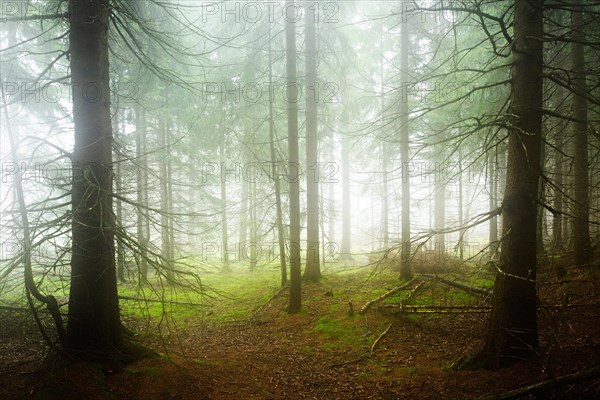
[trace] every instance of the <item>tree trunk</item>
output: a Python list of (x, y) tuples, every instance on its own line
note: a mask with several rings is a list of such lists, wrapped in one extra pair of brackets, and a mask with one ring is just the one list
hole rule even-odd
[(169, 189), (168, 163), (167, 158), (169, 157), (167, 149), (167, 124), (166, 119), (164, 116), (159, 123), (158, 136), (157, 140), (159, 157), (160, 203), (161, 245), (161, 265), (170, 282), (174, 276), (172, 267), (170, 251), (171, 247), (170, 242)]
[(315, 13), (315, 6), (306, 1), (305, 6), (305, 60), (306, 80), (305, 84), (306, 114), (306, 166), (307, 172), (306, 176), (307, 192), (307, 250), (304, 280), (316, 282), (321, 278), (320, 261), (319, 226), (319, 185), (321, 169), (318, 158), (318, 135), (317, 102), (316, 96), (318, 92), (317, 87), (317, 59)]
[[(566, 120), (560, 119), (557, 123), (555, 135), (554, 180), (553, 193), (554, 197), (553, 202), (553, 207), (557, 212), (553, 214), (552, 227), (552, 247), (554, 251), (564, 251), (562, 226), (563, 198), (563, 177), (564, 159), (563, 155), (564, 147), (564, 133), (566, 126)], [(559, 108), (560, 104), (564, 101), (562, 86), (557, 85), (555, 99), (555, 108)]]
[[(223, 257), (222, 262), (222, 268), (224, 272), (229, 272), (231, 269), (229, 259), (228, 232), (227, 221), (228, 221), (227, 214), (227, 191), (226, 180), (224, 176), (220, 176), (221, 211), (221, 229), (222, 253)], [(225, 166), (225, 136), (224, 127), (221, 125), (221, 139), (219, 147), (220, 164)]]
[[(411, 280), (412, 274), (410, 263), (411, 254), (410, 233), (410, 186), (409, 167), (410, 163), (409, 152), (409, 119), (408, 98), (401, 92), (400, 107), (400, 155), (402, 167), (402, 182), (401, 186), (402, 200), (401, 229), (401, 251), (400, 278), (404, 280)], [(400, 88), (406, 88), (408, 83), (408, 62), (409, 40), (408, 23), (406, 20), (401, 23), (401, 29), (400, 33), (401, 37), (400, 72)]]
[(590, 262), (592, 255), (592, 250), (589, 229), (589, 187), (587, 122), (587, 101), (585, 97), (587, 92), (584, 51), (585, 27), (583, 21), (581, 0), (575, 0), (575, 8), (571, 15), (571, 21), (573, 30), (572, 37), (573, 85), (574, 93), (573, 102), (574, 132), (574, 194), (573, 245), (575, 265), (584, 265)]
[(136, 142), (136, 200), (137, 204), (136, 209), (136, 217), (137, 239), (139, 246), (139, 271), (140, 277), (143, 282), (147, 281), (148, 271), (148, 260), (149, 224), (148, 219), (143, 216), (147, 212), (148, 202), (148, 189), (147, 154), (146, 126), (144, 110), (138, 103), (135, 108)]
[(256, 269), (258, 260), (258, 255), (257, 222), (257, 193), (256, 180), (252, 178), (249, 183), (249, 194), (250, 228), (250, 240), (249, 244), (250, 256), (249, 265), (250, 271), (254, 271)]
[[(246, 252), (246, 248), (248, 225), (248, 207), (249, 199), (248, 195), (249, 189), (249, 183), (247, 179), (242, 179), (240, 211), (239, 210), (240, 217), (239, 241), (238, 246), (238, 261), (245, 261), (247, 257)], [(242, 159), (245, 160), (244, 156)]]
[[(497, 207), (498, 170), (497, 159), (497, 147), (495, 147), (493, 152), (488, 152), (487, 157), (487, 162), (488, 166), (487, 171), (489, 199), (489, 211), (494, 211)], [(489, 222), (489, 254), (490, 260), (494, 261), (497, 260), (499, 244), (498, 243), (498, 224), (497, 217), (493, 217)]]
[[(544, 254), (544, 232), (545, 210), (543, 207), (537, 207), (537, 220), (536, 224), (537, 230), (536, 234), (537, 238), (536, 242), (537, 252), (538, 256)], [(540, 147), (540, 170), (545, 171), (545, 159), (546, 155), (544, 141), (544, 135), (542, 132), (542, 141)], [(538, 191), (538, 196), (543, 205), (546, 203), (545, 194), (545, 183), (541, 178), (538, 183), (539, 186)]]
[[(123, 161), (120, 154), (120, 146), (118, 143), (121, 135), (120, 126), (120, 121), (118, 117), (120, 113), (118, 109), (115, 113), (114, 128), (115, 126), (113, 137), (117, 143), (117, 150), (115, 153), (116, 162), (115, 181), (115, 193), (121, 196), (123, 195), (122, 181), (123, 183), (122, 174), (122, 165)], [(117, 277), (119, 282), (126, 282), (125, 271), (125, 251), (121, 239), (117, 238), (116, 243), (117, 265)], [(115, 206), (116, 212), (116, 223), (123, 235), (123, 203), (121, 199), (117, 197)]]
[(489, 368), (503, 367), (535, 354), (538, 346), (536, 303), (536, 225), (542, 122), (542, 84), (543, 46), (541, 40), (543, 33), (543, 0), (515, 0), (513, 59), (508, 153), (506, 185), (502, 209), (503, 223), (503, 239), (499, 267), (492, 298), (492, 308), (485, 345), (477, 361)]
[(350, 177), (351, 173), (350, 164), (350, 149), (349, 140), (346, 135), (342, 135), (342, 218), (342, 234), (339, 261), (352, 261), (353, 259), (351, 252), (351, 198)]
[[(462, 154), (459, 148), (458, 161), (458, 220), (459, 226), (463, 226), (464, 222), (464, 204), (463, 181), (462, 158)], [(464, 238), (466, 234), (466, 230), (462, 229), (459, 232), (459, 236), (457, 245), (458, 247), (458, 253), (460, 261), (464, 260)]]
[[(269, 131), (270, 153), (272, 169), (271, 170), (274, 183), (276, 207), (276, 223), (278, 235), (278, 242), (280, 263), (281, 275), (281, 286), (283, 287), (287, 282), (287, 271), (285, 247), (285, 239), (282, 213), (281, 192), (281, 187), (278, 169), (278, 159), (275, 144), (275, 125), (273, 105), (273, 99), (269, 98)], [(273, 89), (272, 58), (272, 52), (271, 45), (272, 41), (271, 26), (269, 23), (269, 82), (269, 87)]]
[(87, 2), (71, 0), (69, 6), (70, 30), (70, 63), (73, 103), (74, 134), (72, 202), (73, 209), (71, 275), (68, 315), (67, 346), (86, 356), (97, 358), (110, 357), (123, 348), (123, 341), (120, 320), (115, 262), (114, 235), (115, 224), (112, 203), (112, 135), (110, 111), (109, 69), (108, 56), (108, 0), (94, 0)]
[(292, 0), (286, 0), (287, 10), (294, 10), (294, 16), (287, 15), (285, 28), (286, 36), (286, 71), (288, 88), (287, 101), (288, 153), (288, 171), (290, 218), (290, 294), (288, 308), (288, 313), (296, 313), (300, 311), (301, 307), (301, 268), (300, 223), (300, 174), (298, 140), (298, 111), (297, 106), (298, 94), (293, 92), (297, 84), (296, 63), (296, 49), (295, 8)]
[[(335, 203), (335, 187), (334, 182), (337, 182), (337, 178), (327, 180), (329, 190), (328, 191), (328, 205), (327, 209), (328, 213), (328, 243), (327, 245), (328, 259), (333, 262), (337, 250), (335, 246), (335, 231), (336, 211), (337, 209)], [(335, 133), (331, 130), (329, 138), (329, 160), (330, 166), (336, 165), (334, 156), (335, 140)]]
[[(434, 178), (434, 228), (438, 233), (435, 234), (434, 241), (434, 246), (436, 254), (436, 260), (443, 261), (446, 254), (446, 249), (445, 234), (440, 232), (445, 228), (445, 212), (446, 206), (445, 202), (446, 192), (446, 187), (444, 167), (443, 163), (440, 164), (436, 163)], [(443, 143), (436, 143), (434, 146), (434, 151), (436, 156), (443, 156)]]

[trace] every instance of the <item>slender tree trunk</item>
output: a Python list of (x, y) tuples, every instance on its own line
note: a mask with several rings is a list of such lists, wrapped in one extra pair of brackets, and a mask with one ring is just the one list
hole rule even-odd
[[(488, 152), (487, 156), (488, 172), (487, 176), (488, 180), (489, 202), (489, 210), (492, 211), (497, 208), (498, 189), (498, 170), (497, 159), (498, 161), (497, 147), (495, 147), (493, 152)], [(496, 260), (498, 256), (498, 250), (499, 246), (498, 241), (498, 223), (497, 216), (489, 220), (489, 252), (490, 260)], [(494, 272), (495, 268), (493, 268)]]
[[(271, 171), (274, 183), (276, 207), (276, 222), (278, 237), (278, 241), (281, 276), (281, 287), (287, 283), (287, 271), (285, 247), (285, 235), (282, 212), (281, 191), (281, 186), (278, 168), (278, 159), (275, 144), (275, 125), (273, 105), (274, 99), (269, 97), (269, 129), (270, 151), (271, 163), (272, 167)], [(271, 25), (269, 24), (269, 83), (269, 87), (273, 89), (272, 58), (272, 52), (271, 45), (272, 41), (271, 30)], [(269, 93), (273, 93), (270, 89)]]
[[(402, 182), (401, 186), (402, 200), (401, 229), (401, 251), (400, 278), (404, 280), (408, 280), (412, 278), (412, 273), (410, 264), (411, 254), (410, 229), (410, 186), (409, 167), (410, 163), (409, 152), (409, 119), (408, 96), (403, 96), (407, 93), (401, 93), (400, 108), (400, 156), (402, 167)], [(400, 33), (401, 37), (400, 72), (400, 88), (406, 88), (408, 83), (408, 66), (409, 36), (408, 23), (406, 20), (401, 23), (401, 29)]]
[[(298, 112), (297, 105), (298, 97), (293, 88), (297, 85), (296, 62), (296, 46), (295, 11), (293, 16), (287, 15), (285, 28), (286, 34), (286, 71), (288, 87), (287, 100), (288, 151), (288, 159), (289, 163), (288, 172), (290, 215), (290, 293), (288, 308), (288, 313), (296, 313), (300, 311), (301, 307), (301, 259), (300, 226), (300, 176), (298, 134)], [(286, 0), (287, 10), (295, 10), (292, 0)]]
[(318, 158), (318, 131), (317, 108), (317, 64), (316, 30), (315, 23), (315, 5), (305, 1), (305, 60), (306, 80), (305, 84), (306, 114), (306, 164), (307, 172), (306, 176), (307, 192), (307, 252), (304, 279), (308, 281), (317, 282), (321, 278), (320, 263), (319, 222), (319, 185), (321, 169)]
[(158, 136), (157, 141), (160, 157), (159, 161), (160, 197), (160, 208), (161, 212), (160, 216), (161, 226), (161, 260), (162, 267), (170, 281), (174, 276), (171, 263), (170, 248), (169, 195), (168, 191), (169, 183), (167, 159), (169, 157), (167, 149), (167, 127), (166, 118), (163, 117), (159, 123)]
[(143, 108), (138, 103), (135, 108), (136, 142), (136, 200), (137, 204), (136, 209), (136, 217), (137, 239), (140, 246), (139, 251), (139, 273), (142, 281), (147, 281), (148, 271), (148, 256), (147, 251), (149, 236), (149, 226), (148, 219), (143, 216), (147, 212), (148, 202), (148, 181), (146, 155), (147, 151), (146, 130), (145, 116)]
[(342, 135), (342, 218), (342, 233), (340, 254), (339, 261), (352, 261), (353, 259), (351, 252), (351, 205), (350, 178), (351, 174), (350, 163), (350, 150), (349, 139), (344, 135)]
[[(389, 155), (387, 150), (389, 146), (386, 140), (382, 140), (380, 152), (381, 152), (382, 172), (382, 201), (381, 224), (382, 246), (384, 251), (389, 248), (389, 181), (388, 183), (389, 176), (388, 172), (389, 166)], [(384, 79), (385, 81), (384, 68), (385, 56), (382, 51), (382, 59), (380, 67), (380, 79), (381, 83), (380, 88), (380, 99), (381, 103), (380, 118), (382, 133), (385, 126), (385, 121), (384, 117), (385, 113), (385, 98)], [(380, 37), (381, 47), (384, 43), (383, 29), (382, 29)]]
[[(115, 186), (115, 193), (121, 196), (123, 195), (122, 180), (122, 165), (123, 161), (120, 155), (120, 145), (119, 143), (122, 133), (119, 115), (122, 114), (118, 108), (114, 113), (113, 128), (113, 139), (117, 146), (117, 150), (115, 153), (116, 162), (113, 168), (114, 172)], [(120, 239), (119, 239), (117, 235), (116, 246), (117, 262), (116, 266), (117, 270), (117, 277), (119, 282), (126, 282), (125, 271), (125, 250)], [(121, 198), (116, 198), (115, 201), (116, 219), (116, 223), (121, 231), (123, 228), (123, 206)]]
[[(566, 120), (560, 119), (557, 123), (555, 135), (554, 166), (554, 177), (553, 181), (554, 185), (553, 193), (554, 197), (553, 202), (553, 207), (557, 212), (553, 214), (552, 227), (552, 247), (554, 251), (561, 251), (564, 249), (563, 242), (562, 222), (563, 202), (563, 177), (564, 159), (563, 155), (564, 147), (564, 132), (566, 128)], [(556, 106), (560, 105), (564, 100), (563, 88), (559, 84), (556, 89)]]
[[(221, 238), (223, 249), (222, 253), (223, 257), (222, 262), (222, 267), (223, 271), (228, 272), (231, 270), (229, 259), (228, 232), (227, 221), (228, 223), (227, 210), (227, 188), (225, 176), (221, 175), (220, 182), (221, 206)], [(224, 127), (221, 125), (221, 139), (219, 147), (220, 164), (224, 166), (225, 160), (225, 136)]]
[(95, 358), (110, 357), (123, 348), (123, 343), (120, 319), (115, 262), (114, 235), (115, 224), (112, 201), (112, 135), (110, 111), (109, 69), (108, 56), (108, 0), (94, 0), (87, 2), (71, 0), (69, 4), (70, 32), (70, 63), (73, 103), (74, 134), (72, 202), (73, 208), (71, 274), (68, 315), (67, 346)]
[(382, 143), (381, 149), (382, 163), (382, 194), (381, 192), (382, 200), (381, 223), (382, 246), (384, 251), (389, 248), (389, 181), (388, 183), (389, 176), (388, 172), (389, 166), (389, 161), (387, 151), (386, 152), (387, 147), (385, 143)]
[(583, 265), (590, 262), (592, 255), (592, 250), (589, 229), (589, 177), (587, 123), (588, 125), (586, 96), (587, 92), (584, 51), (585, 29), (583, 21), (581, 0), (574, 0), (575, 8), (571, 15), (571, 19), (573, 31), (572, 37), (573, 83), (574, 95), (573, 100), (574, 134), (574, 195), (573, 244), (574, 256), (576, 265)]
[(240, 211), (239, 210), (240, 217), (239, 243), (238, 244), (238, 261), (246, 260), (247, 256), (246, 252), (248, 224), (249, 202), (249, 198), (248, 194), (249, 190), (249, 183), (247, 179), (242, 179)]
[(543, 89), (542, 69), (543, 61), (543, 43), (538, 39), (543, 37), (543, 0), (516, 0), (514, 14), (513, 65), (512, 76), (508, 154), (506, 186), (502, 208), (503, 224), (503, 239), (499, 267), (500, 271), (496, 277), (492, 299), (492, 308), (485, 345), (477, 361), (489, 368), (499, 368), (535, 354), (538, 346), (536, 302), (536, 224), (542, 123)]
[[(543, 255), (544, 251), (544, 231), (545, 209), (542, 207), (538, 207), (537, 212), (537, 234), (536, 232), (537, 240), (537, 255)], [(542, 140), (540, 152), (540, 170), (545, 171), (545, 154), (544, 135), (542, 132)], [(545, 197), (545, 183), (541, 178), (539, 181), (538, 195), (543, 205), (546, 201)]]
[(249, 183), (249, 189), (250, 194), (249, 198), (250, 218), (250, 241), (249, 245), (250, 255), (250, 271), (253, 271), (257, 268), (258, 257), (257, 222), (257, 185), (256, 180), (252, 179)]
[[(434, 247), (436, 250), (436, 260), (441, 261), (446, 257), (446, 248), (445, 235), (446, 234), (439, 232), (445, 228), (446, 210), (446, 187), (444, 165), (436, 163), (434, 178), (434, 228), (437, 232), (434, 238)], [(434, 151), (437, 157), (443, 154), (442, 144), (438, 143), (434, 145)]]
[[(335, 194), (335, 187), (334, 183), (337, 182), (337, 179), (328, 179), (328, 208), (327, 206), (328, 214), (328, 256), (330, 261), (333, 261), (336, 253), (335, 242), (335, 225), (336, 217)], [(334, 160), (335, 134), (332, 130), (329, 137), (329, 159), (330, 165), (337, 165)]]
[[(464, 202), (463, 195), (464, 197), (463, 188), (464, 184), (463, 183), (462, 159), (462, 155), (459, 148), (458, 161), (458, 218), (459, 226), (463, 226), (464, 222)], [(459, 230), (458, 248), (459, 258), (461, 261), (464, 260), (464, 237), (467, 232), (463, 229)]]

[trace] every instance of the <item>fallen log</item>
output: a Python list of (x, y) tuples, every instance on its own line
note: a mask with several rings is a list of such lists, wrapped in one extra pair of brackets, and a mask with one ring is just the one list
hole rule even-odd
[(461, 289), (470, 293), (474, 293), (481, 296), (488, 296), (492, 289), (486, 289), (479, 287), (473, 286), (456, 281), (437, 276), (423, 274), (423, 276), (429, 279), (435, 280), (457, 288)]
[(565, 375), (556, 378), (520, 388), (500, 394), (483, 397), (480, 397), (479, 400), (503, 400), (516, 399), (542, 390), (551, 389), (566, 385), (573, 384), (600, 377), (600, 367), (595, 367), (578, 372)]
[(383, 306), (384, 309), (397, 309), (392, 314), (411, 313), (482, 313), (489, 312), (492, 308), (489, 306), (446, 306), (424, 305), (396, 305), (391, 304)]
[[(491, 311), (491, 306), (469, 306), (435, 305), (406, 305), (402, 304), (398, 305), (388, 304), (381, 307), (384, 309), (399, 309), (393, 312), (393, 314), (410, 313), (483, 313)], [(554, 310), (589, 307), (595, 307), (599, 305), (598, 303), (586, 303), (584, 304), (572, 304), (565, 307), (561, 305), (538, 305), (536, 309)]]
[(374, 304), (385, 299), (402, 290), (405, 289), (411, 285), (416, 279), (415, 277), (402, 285), (392, 289), (386, 293), (374, 299), (369, 301), (360, 309), (359, 314), (363, 314)]

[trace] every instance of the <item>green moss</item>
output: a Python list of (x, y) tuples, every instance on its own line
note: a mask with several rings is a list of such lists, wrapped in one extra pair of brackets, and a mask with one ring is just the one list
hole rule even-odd
[(320, 336), (323, 341), (322, 346), (323, 350), (335, 350), (343, 348), (351, 348), (357, 350), (367, 346), (366, 338), (362, 335), (361, 328), (357, 326), (353, 321), (342, 321), (329, 316), (324, 316), (315, 322), (314, 329)]

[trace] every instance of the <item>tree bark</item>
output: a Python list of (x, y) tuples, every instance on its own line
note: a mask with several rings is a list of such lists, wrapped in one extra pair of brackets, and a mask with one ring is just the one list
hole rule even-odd
[(477, 361), (487, 368), (500, 368), (535, 354), (538, 344), (536, 301), (536, 228), (542, 121), (542, 83), (543, 47), (541, 39), (543, 34), (543, 0), (516, 0), (514, 15), (513, 61), (508, 152), (506, 186), (502, 207), (503, 227), (503, 240), (499, 268), (493, 292), (491, 312), (486, 340)]
[(88, 356), (93, 354), (102, 357), (113, 354), (122, 348), (123, 343), (120, 319), (115, 263), (114, 232), (115, 225), (112, 200), (112, 131), (111, 127), (108, 50), (108, 21), (109, 9), (108, 0), (93, 0), (85, 2), (70, 0), (69, 5), (70, 31), (70, 61), (73, 103), (74, 135), (72, 201), (73, 209), (71, 275), (67, 335), (67, 346)]

